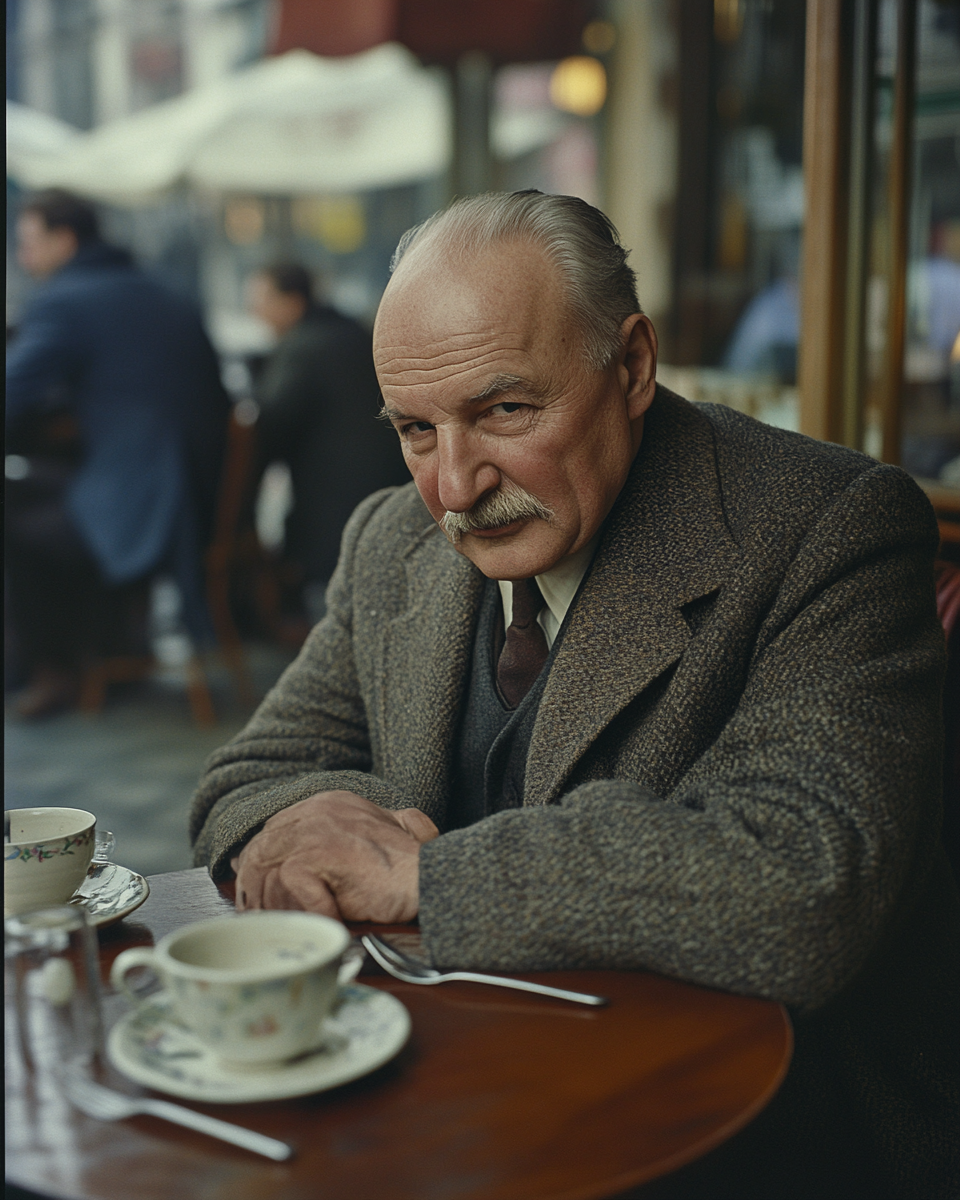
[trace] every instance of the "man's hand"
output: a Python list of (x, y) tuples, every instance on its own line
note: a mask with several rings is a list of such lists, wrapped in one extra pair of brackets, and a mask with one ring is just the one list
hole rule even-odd
[(390, 812), (348, 791), (322, 792), (299, 802), (269, 818), (262, 829), (231, 862), (236, 875), (236, 909), (288, 909), (312, 911), (340, 919), (398, 923), (411, 921), (418, 911), (419, 845), (439, 835), (435, 824), (416, 807)]

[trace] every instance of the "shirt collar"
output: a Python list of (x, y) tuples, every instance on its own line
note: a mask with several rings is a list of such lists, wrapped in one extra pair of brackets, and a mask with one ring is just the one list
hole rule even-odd
[[(564, 559), (548, 571), (535, 577), (546, 604), (537, 618), (545, 634), (548, 645), (551, 649), (568, 610), (589, 567), (598, 540), (595, 536), (588, 544), (575, 554)], [(503, 608), (505, 628), (510, 625), (512, 618), (512, 581), (498, 581)]]

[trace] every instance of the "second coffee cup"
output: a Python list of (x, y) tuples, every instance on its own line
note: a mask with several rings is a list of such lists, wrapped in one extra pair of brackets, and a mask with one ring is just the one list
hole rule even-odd
[(175, 1018), (227, 1065), (267, 1068), (316, 1047), (323, 1039), (322, 1024), (336, 1000), (340, 962), (351, 938), (345, 927), (330, 918), (304, 912), (262, 911), (198, 922), (168, 934), (154, 948), (138, 947), (121, 952), (112, 966), (111, 983), (137, 1004), (141, 1002), (126, 982), (129, 970), (146, 964), (159, 976), (169, 996)]
[(96, 837), (96, 816), (85, 810), (60, 807), (43, 807), (5, 811), (4, 862), (4, 916), (14, 915), (49, 906), (65, 904), (83, 883), (94, 854)]

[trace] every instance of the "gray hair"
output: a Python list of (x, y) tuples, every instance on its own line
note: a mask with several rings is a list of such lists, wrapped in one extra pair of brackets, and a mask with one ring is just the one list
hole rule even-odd
[(393, 272), (410, 249), (423, 243), (439, 241), (444, 249), (451, 247), (460, 252), (476, 251), (499, 242), (518, 240), (537, 246), (557, 269), (565, 286), (566, 298), (582, 336), (585, 356), (590, 365), (600, 370), (608, 366), (621, 349), (621, 326), (629, 316), (642, 311), (637, 298), (635, 273), (626, 263), (627, 254), (612, 223), (601, 211), (578, 198), (529, 190), (510, 193), (490, 193), (459, 199), (402, 235), (389, 267)]

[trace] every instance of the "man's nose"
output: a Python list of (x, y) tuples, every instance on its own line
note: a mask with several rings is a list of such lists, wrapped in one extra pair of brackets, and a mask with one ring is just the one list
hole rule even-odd
[(445, 436), (441, 434), (438, 444), (438, 497), (445, 510), (452, 512), (466, 512), (485, 495), (497, 487), (501, 481), (500, 472), (494, 464), (477, 452), (469, 435), (456, 433)]

